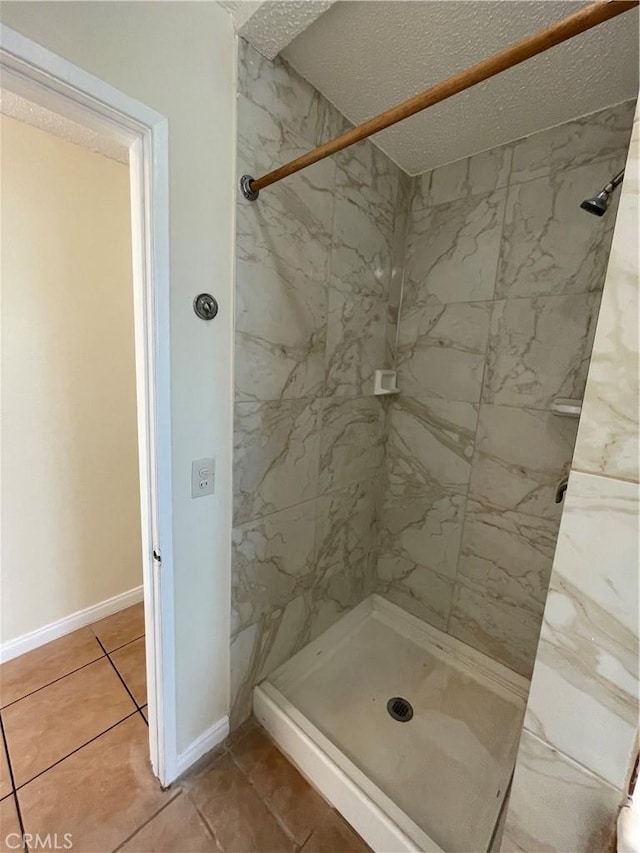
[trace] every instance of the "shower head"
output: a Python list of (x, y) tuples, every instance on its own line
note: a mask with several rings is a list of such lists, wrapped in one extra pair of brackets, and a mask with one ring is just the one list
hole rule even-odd
[(624, 176), (624, 168), (596, 195), (590, 198), (585, 200), (581, 203), (580, 207), (588, 212), (600, 217), (606, 213), (610, 195), (621, 182)]

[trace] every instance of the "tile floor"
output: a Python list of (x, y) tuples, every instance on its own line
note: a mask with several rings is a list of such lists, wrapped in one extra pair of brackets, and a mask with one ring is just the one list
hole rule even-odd
[(0, 853), (19, 849), (19, 834), (48, 836), (62, 848), (70, 832), (72, 847), (78, 853), (109, 853), (116, 850), (131, 853), (195, 853), (202, 851), (233, 853), (302, 851), (310, 853), (365, 853), (367, 846), (298, 773), (255, 722), (249, 721), (185, 778), (164, 792), (149, 770), (143, 605), (136, 605), (0, 666)]

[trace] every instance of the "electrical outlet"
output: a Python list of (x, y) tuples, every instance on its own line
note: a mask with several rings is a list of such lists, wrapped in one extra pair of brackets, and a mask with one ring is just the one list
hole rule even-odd
[(192, 487), (192, 498), (196, 498), (215, 493), (215, 459), (211, 458), (205, 458), (192, 461), (191, 479)]

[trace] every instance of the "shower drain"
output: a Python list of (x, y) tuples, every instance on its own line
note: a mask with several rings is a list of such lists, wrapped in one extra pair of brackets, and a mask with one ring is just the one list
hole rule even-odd
[(387, 703), (387, 709), (391, 717), (397, 721), (406, 722), (410, 720), (413, 716), (413, 709), (411, 703), (407, 700), (401, 697), (392, 697)]

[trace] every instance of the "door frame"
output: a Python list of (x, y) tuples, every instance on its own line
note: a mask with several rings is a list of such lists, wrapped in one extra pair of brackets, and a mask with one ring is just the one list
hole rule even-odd
[(129, 151), (134, 307), (134, 323), (141, 521), (150, 758), (153, 771), (163, 785), (169, 785), (178, 776), (175, 657), (174, 584), (172, 513), (170, 350), (169, 201), (169, 155), (168, 118), (10, 28), (0, 24), (0, 67), (3, 88), (126, 146)]

